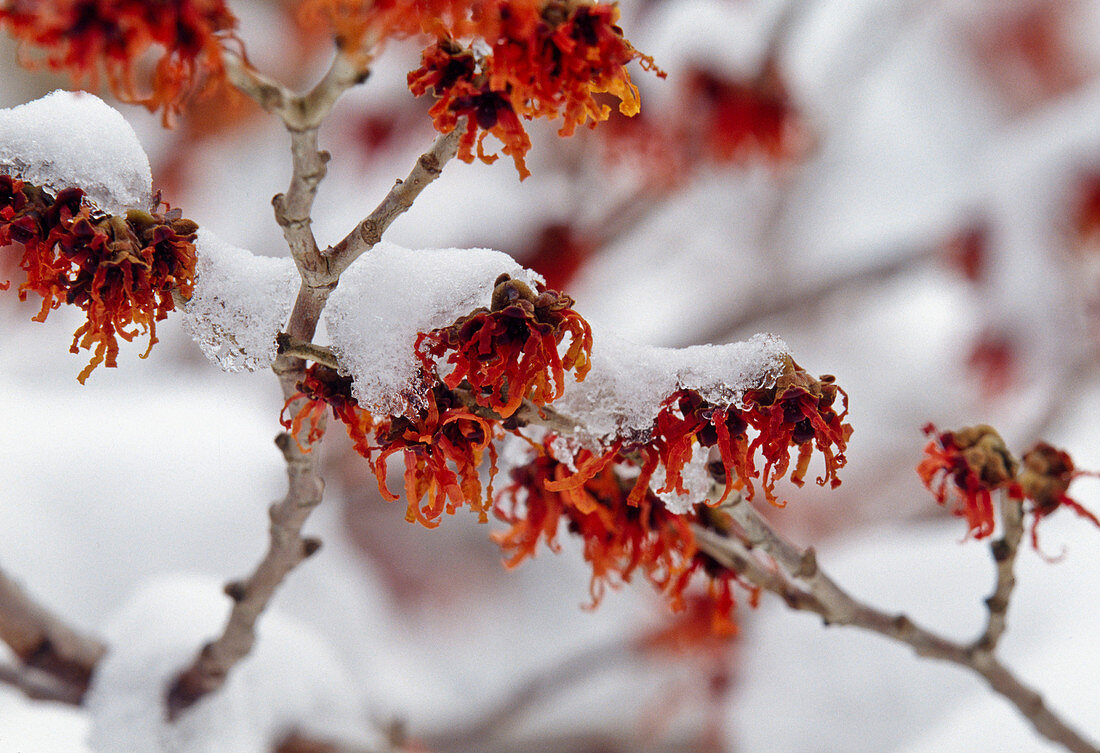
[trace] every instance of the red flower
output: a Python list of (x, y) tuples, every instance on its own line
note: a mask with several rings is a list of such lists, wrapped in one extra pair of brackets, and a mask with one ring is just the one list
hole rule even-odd
[[(360, 408), (356, 400), (351, 394), (351, 378), (342, 376), (334, 369), (318, 364), (312, 364), (306, 371), (304, 379), (298, 385), (299, 393), (287, 400), (281, 415), (281, 424), (291, 433), (302, 452), (309, 452), (312, 445), (322, 437), (324, 430), (322, 421), (326, 407), (331, 408), (334, 417), (344, 424), (357, 452), (369, 459), (374, 448), (369, 445), (368, 436), (373, 427), (373, 419), (370, 413)], [(289, 419), (287, 414), (295, 403), (304, 398), (304, 402)], [(301, 439), (301, 433), (308, 420), (309, 426), (304, 445)]]
[(939, 434), (932, 424), (924, 426), (924, 433), (936, 436), (924, 449), (926, 456), (918, 466), (917, 470), (924, 484), (934, 495), (939, 504), (946, 505), (949, 498), (956, 500), (952, 513), (967, 519), (970, 534), (979, 539), (990, 536), (994, 532), (995, 522), (991, 494), (993, 490), (1010, 488), (1014, 482), (1018, 464), (995, 429), (985, 424)]
[(608, 119), (611, 107), (596, 100), (597, 94), (608, 93), (620, 99), (619, 111), (632, 116), (639, 111), (638, 93), (624, 66), (637, 58), (647, 69), (656, 70), (652, 60), (638, 52), (622, 37), (616, 6), (592, 4), (577, 0), (552, 0), (544, 4), (514, 0), (510, 2), (486, 3), (473, 17), (481, 22), (476, 31), (490, 48), (486, 54), (478, 54), (455, 43), (455, 32), (446, 28), (439, 41), (424, 51), (421, 67), (408, 75), (410, 90), (419, 97), (430, 90), (439, 99), (429, 112), (441, 133), (452, 132), (461, 117), (467, 117), (467, 130), (460, 143), (459, 158), (472, 162), (475, 142), (481, 159), (491, 163), (495, 158), (482, 149), (485, 132), (492, 133), (504, 143), (503, 153), (511, 155), (522, 178), (530, 174), (523, 159), (531, 144), (519, 118), (563, 118), (560, 135), (571, 135), (577, 126)]
[(593, 608), (602, 599), (607, 587), (629, 582), (634, 573), (641, 573), (666, 598), (675, 611), (685, 607), (685, 591), (696, 576), (704, 577), (714, 608), (712, 626), (727, 635), (733, 628), (731, 613), (734, 603), (730, 584), (738, 580), (736, 575), (697, 550), (691, 524), (699, 519), (694, 515), (678, 515), (670, 512), (651, 492), (644, 495), (636, 504), (627, 500), (632, 483), (621, 479), (613, 469), (583, 450), (578, 457), (581, 463), (601, 465), (600, 469), (587, 476), (582, 484), (568, 484), (558, 492), (551, 489), (576, 476), (571, 470), (543, 451), (530, 463), (512, 470), (512, 482), (504, 491), (494, 510), (496, 517), (511, 526), (509, 530), (492, 535), (507, 555), (506, 565), (511, 568), (535, 554), (540, 540), (556, 552), (560, 524), (563, 520), (569, 533), (582, 538), (585, 559), (593, 569), (589, 589)]
[(689, 122), (698, 133), (704, 153), (721, 162), (738, 162), (761, 156), (778, 164), (797, 156), (806, 143), (805, 129), (791, 102), (784, 80), (774, 62), (769, 62), (758, 77), (748, 81), (726, 80), (700, 68), (691, 71), (687, 86), (687, 102), (691, 114)]
[(1023, 456), (1018, 482), (1011, 490), (1012, 495), (1033, 501), (1032, 512), (1031, 540), (1034, 548), (1038, 550), (1037, 529), (1039, 520), (1048, 516), (1061, 507), (1067, 507), (1100, 528), (1100, 520), (1067, 494), (1070, 483), (1081, 475), (1098, 475), (1077, 470), (1069, 454), (1042, 441)]
[[(665, 399), (650, 431), (640, 440), (620, 438), (603, 455), (576, 464), (578, 471), (570, 477), (550, 482), (550, 490), (559, 491), (578, 487), (613, 461), (641, 466), (628, 500), (630, 504), (638, 504), (649, 491), (649, 483), (660, 466), (664, 468), (666, 482), (656, 492), (686, 494), (682, 472), (694, 453), (695, 446), (718, 448), (726, 486), (721, 497), (707, 504), (720, 505), (732, 490), (744, 489), (747, 500), (754, 496), (753, 478), (760, 478), (767, 501), (783, 507), (773, 491), (776, 481), (785, 476), (801, 487), (815, 446), (824, 458), (825, 472), (817, 481), (819, 485), (839, 486), (838, 470), (846, 464), (844, 453), (852, 428), (845, 421), (847, 396), (830, 374), (814, 379), (787, 356), (784, 370), (772, 387), (746, 391), (739, 405), (720, 405), (706, 401), (695, 390), (680, 390)], [(765, 460), (762, 471), (757, 470), (754, 458), (758, 450)], [(790, 469), (792, 447), (798, 449), (797, 463)], [(844, 408), (838, 413), (835, 405), (838, 395), (844, 398)], [(750, 441), (749, 428), (757, 433)]]
[[(380, 454), (373, 464), (380, 491), (387, 500), (394, 501), (400, 499), (386, 488), (386, 461), (390, 455), (401, 452), (405, 463), (404, 483), (407, 505), (406, 520), (419, 522), (428, 527), (436, 527), (443, 512), (452, 514), (466, 503), (485, 523), (492, 496), (492, 480), (496, 473), (496, 450), (493, 445), (494, 423), (469, 411), (445, 388), (438, 386), (429, 393), (427, 406), (412, 416), (398, 416), (378, 423), (376, 433)], [(490, 461), (490, 479), (487, 493), (483, 490), (478, 469), (487, 450)], [(426, 497), (426, 505), (419, 504)]]
[[(331, 368), (316, 364), (309, 366), (296, 394), (285, 403), (281, 420), (305, 453), (324, 434), (321, 422), (327, 406), (344, 425), (357, 453), (371, 462), (381, 494), (389, 501), (400, 499), (387, 488), (387, 458), (401, 452), (405, 464), (404, 487), (407, 503), (406, 520), (436, 527), (443, 512), (451, 514), (467, 503), (485, 522), (492, 493), (492, 479), (496, 472), (496, 451), (492, 443), (495, 430), (494, 422), (476, 415), (464, 407), (450, 391), (438, 384), (427, 395), (427, 405), (411, 416), (398, 416), (380, 419), (361, 408), (351, 393), (351, 379), (340, 375)], [(490, 480), (487, 493), (482, 487), (478, 469), (486, 452), (490, 460)], [(305, 399), (292, 416), (287, 416), (296, 402)], [(304, 446), (300, 436), (308, 422)], [(426, 505), (419, 504), (427, 496)]]
[[(497, 281), (489, 310), (479, 309), (444, 328), (421, 334), (416, 341), (417, 352), (428, 371), (434, 371), (433, 359), (452, 365), (454, 369), (443, 378), (444, 384), (452, 390), (464, 381), (471, 386), (474, 399), (481, 405), (492, 409), (504, 418), (512, 415), (525, 398), (542, 406), (563, 395), (565, 371), (574, 371), (578, 380), (582, 380), (589, 370), (592, 339), (590, 325), (572, 309), (573, 299), (537, 284), (537, 294), (521, 281), (502, 275)], [(559, 347), (568, 334), (570, 341), (564, 356), (559, 355)]]
[(125, 217), (107, 215), (92, 207), (78, 188), (64, 189), (55, 197), (41, 189), (5, 175), (0, 175), (0, 247), (16, 242), (24, 247), (20, 265), (27, 277), (18, 289), (21, 300), (31, 291), (42, 296), (43, 306), (34, 321), (44, 321), (50, 311), (63, 303), (77, 306), (86, 313), (87, 322), (75, 331), (71, 352), (94, 349), (92, 360), (78, 377), (82, 384), (97, 365), (117, 366), (118, 337), (130, 342), (137, 334), (149, 334), (149, 347), (141, 357), (145, 358), (156, 341), (156, 324), (174, 309), (173, 292), (189, 298), (193, 289), (196, 223), (180, 218), (178, 210), (161, 214), (130, 210)]
[[(43, 62), (52, 70), (68, 70), (76, 84), (97, 83), (102, 65), (112, 91), (123, 100), (143, 103), (151, 110), (164, 108), (166, 118), (179, 111), (181, 101), (193, 91), (204, 88), (207, 82), (224, 77), (221, 55), (221, 40), (231, 36), (237, 21), (222, 0), (160, 0), (154, 3), (137, 0), (8, 0), (0, 6), (0, 20), (21, 43), (43, 48)], [(134, 69), (154, 49), (158, 56), (148, 94), (138, 94), (134, 81)]]
[[(824, 375), (816, 380), (787, 356), (784, 370), (771, 388), (751, 390), (743, 397), (744, 408), (739, 417), (759, 433), (746, 448), (749, 455), (759, 449), (766, 462), (760, 475), (765, 495), (769, 502), (781, 506), (774, 494), (774, 482), (788, 474), (791, 448), (798, 447), (798, 460), (788, 479), (801, 487), (814, 448), (822, 454), (826, 472), (816, 480), (819, 485), (829, 484), (833, 489), (841, 483), (837, 471), (847, 463), (844, 454), (853, 427), (843, 422), (847, 412), (847, 394), (835, 384), (834, 376)], [(723, 459), (728, 465), (727, 455), (736, 457), (741, 452), (735, 429), (739, 425), (726, 416), (725, 425), (730, 437), (729, 450), (724, 449), (720, 432), (719, 448), (723, 450)], [(836, 404), (838, 395), (843, 397), (843, 407), (838, 414)], [(750, 499), (752, 494), (751, 482), (746, 479)], [(751, 458), (742, 462), (751, 469)]]
[(458, 158), (468, 163), (473, 161), (475, 146), (477, 157), (486, 163), (493, 163), (498, 157), (484, 151), (484, 136), (491, 134), (501, 141), (503, 153), (512, 157), (521, 178), (531, 175), (525, 164), (525, 156), (532, 144), (509, 100), (503, 93), (491, 90), (478, 70), (478, 63), (472, 52), (461, 48), (448, 39), (431, 45), (423, 52), (421, 68), (408, 73), (408, 86), (415, 96), (420, 96), (431, 90), (438, 99), (428, 111), (439, 133), (449, 133), (457, 127), (460, 119), (466, 118), (466, 129), (459, 142)]

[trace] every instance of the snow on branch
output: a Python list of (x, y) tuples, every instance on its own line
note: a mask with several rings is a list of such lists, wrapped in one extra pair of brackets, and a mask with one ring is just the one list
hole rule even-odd
[(253, 371), (271, 366), (276, 356), (276, 335), (285, 325), (300, 281), (292, 259), (258, 256), (224, 242), (208, 230), (201, 229), (196, 240), (197, 265), (194, 294), (182, 307), (185, 327), (209, 359), (227, 371)]
[(532, 285), (540, 278), (503, 253), (485, 249), (410, 250), (383, 241), (349, 267), (329, 299), (324, 318), (341, 370), (353, 378), (352, 393), (362, 408), (383, 415), (399, 415), (410, 407), (424, 405), (419, 362), (413, 347), (419, 333), (446, 326), (480, 306), (489, 305), (496, 278), (503, 273)]
[(55, 194), (65, 188), (79, 187), (99, 209), (111, 214), (122, 214), (128, 209), (153, 209), (151, 172), (148, 159), (132, 127), (120, 113), (92, 94), (57, 90), (35, 101), (0, 111), (0, 171), (47, 189)]

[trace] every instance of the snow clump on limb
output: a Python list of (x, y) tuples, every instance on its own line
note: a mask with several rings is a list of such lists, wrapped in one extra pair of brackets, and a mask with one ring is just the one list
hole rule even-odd
[(182, 307), (185, 327), (207, 357), (227, 372), (254, 371), (269, 367), (276, 358), (276, 337), (286, 323), (299, 285), (299, 276), (292, 259), (258, 256), (224, 242), (208, 230), (200, 228), (196, 241), (197, 266), (194, 294)]
[(342, 371), (353, 378), (352, 394), (363, 409), (381, 415), (397, 415), (418, 404), (420, 364), (413, 346), (419, 333), (448, 326), (477, 308), (489, 306), (497, 278), (503, 273), (532, 286), (543, 279), (504, 253), (486, 249), (409, 250), (383, 240), (345, 271), (325, 310), (326, 327)]
[(147, 156), (132, 127), (120, 113), (91, 93), (57, 90), (37, 100), (8, 109), (0, 109), (0, 171), (46, 189), (55, 194), (62, 189), (74, 187), (82, 189), (96, 207), (111, 214), (124, 214), (127, 209), (153, 210), (151, 169)]

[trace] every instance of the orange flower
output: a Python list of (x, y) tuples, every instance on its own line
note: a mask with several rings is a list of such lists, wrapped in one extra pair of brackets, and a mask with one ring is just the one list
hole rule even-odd
[[(442, 379), (452, 390), (464, 381), (471, 386), (474, 399), (481, 405), (492, 409), (503, 417), (512, 415), (525, 398), (538, 405), (545, 405), (563, 395), (565, 371), (574, 371), (578, 380), (582, 380), (589, 370), (592, 336), (589, 324), (572, 309), (573, 299), (537, 284), (537, 293), (521, 281), (502, 274), (496, 284), (489, 310), (479, 309), (444, 328), (421, 334), (416, 341), (417, 352), (426, 369), (434, 371), (433, 359), (453, 365), (453, 370)], [(559, 354), (559, 346), (568, 334), (570, 342), (564, 357)]]
[(583, 0), (551, 0), (543, 5), (527, 0), (487, 3), (475, 17), (482, 21), (476, 32), (490, 48), (486, 54), (477, 54), (454, 41), (459, 35), (448, 29), (424, 52), (421, 67), (408, 75), (409, 87), (417, 97), (431, 90), (439, 101), (429, 110), (438, 131), (451, 133), (461, 117), (467, 117), (467, 130), (460, 144), (459, 158), (472, 162), (475, 142), (481, 159), (490, 163), (496, 158), (483, 150), (484, 133), (493, 133), (504, 145), (503, 152), (512, 156), (522, 179), (529, 175), (524, 159), (531, 143), (518, 118), (563, 118), (560, 135), (571, 135), (577, 126), (607, 120), (611, 107), (597, 101), (596, 95), (607, 93), (619, 98), (619, 111), (630, 116), (639, 111), (638, 93), (624, 66), (637, 58), (648, 70), (656, 70), (652, 59), (639, 53), (625, 39), (618, 25), (618, 7), (588, 3)]
[(18, 289), (21, 300), (31, 291), (42, 296), (43, 304), (34, 321), (44, 321), (50, 311), (63, 303), (77, 306), (86, 313), (87, 322), (75, 331), (71, 352), (94, 349), (92, 360), (77, 378), (82, 384), (98, 364), (117, 366), (118, 337), (130, 342), (137, 334), (149, 334), (149, 346), (142, 358), (146, 357), (156, 341), (156, 324), (174, 309), (173, 292), (189, 298), (193, 289), (195, 251), (193, 243), (197, 226), (174, 210), (161, 214), (130, 210), (125, 217), (106, 215), (90, 205), (79, 188), (64, 189), (55, 197), (41, 189), (5, 175), (0, 175), (0, 247), (16, 242), (24, 247), (20, 265), (27, 277)]
[[(452, 514), (466, 503), (485, 523), (492, 496), (492, 480), (496, 473), (496, 450), (493, 445), (494, 423), (469, 411), (446, 389), (438, 384), (428, 395), (428, 405), (411, 416), (398, 416), (379, 423), (375, 431), (381, 455), (372, 463), (380, 491), (387, 500), (394, 501), (400, 498), (386, 488), (386, 461), (390, 455), (401, 452), (405, 465), (404, 482), (407, 505), (406, 519), (410, 522), (419, 522), (428, 527), (436, 527), (442, 513)], [(490, 461), (490, 479), (487, 493), (483, 490), (478, 469), (487, 450)], [(419, 504), (426, 495), (427, 504)]]
[[(540, 540), (556, 552), (560, 522), (565, 521), (568, 532), (583, 539), (584, 557), (592, 569), (589, 591), (594, 608), (608, 589), (629, 581), (635, 573), (641, 573), (668, 601), (673, 610), (685, 608), (685, 591), (698, 574), (705, 579), (714, 609), (712, 628), (726, 635), (734, 629), (731, 617), (734, 602), (730, 585), (738, 580), (735, 574), (697, 550), (691, 524), (699, 519), (694, 515), (673, 514), (650, 492), (634, 504), (627, 499), (632, 484), (620, 478), (606, 463), (597, 463), (601, 469), (586, 477), (582, 485), (568, 484), (561, 491), (551, 491), (575, 474), (543, 450), (531, 463), (512, 470), (512, 481), (493, 510), (497, 518), (510, 525), (509, 530), (492, 534), (507, 556), (506, 565), (511, 568), (535, 554)], [(590, 465), (594, 456), (582, 449), (578, 461)]]
[[(344, 424), (357, 452), (369, 459), (374, 448), (369, 445), (368, 434), (373, 429), (373, 420), (370, 413), (360, 408), (351, 391), (352, 378), (342, 376), (334, 369), (318, 364), (314, 364), (307, 368), (303, 381), (298, 384), (299, 392), (286, 401), (281, 416), (281, 424), (291, 433), (302, 452), (309, 452), (312, 445), (322, 437), (324, 431), (322, 421), (326, 407), (331, 408), (334, 417)], [(305, 400), (292, 417), (287, 416), (293, 405), (300, 399)], [(301, 440), (301, 431), (308, 420), (309, 426), (304, 445)]]
[[(209, 81), (225, 77), (221, 56), (221, 41), (231, 36), (237, 21), (222, 0), (161, 0), (155, 3), (138, 0), (9, 0), (0, 7), (0, 20), (22, 44), (43, 48), (43, 62), (52, 70), (67, 70), (78, 85), (88, 80), (96, 85), (102, 66), (112, 91), (123, 100), (143, 103), (151, 110), (164, 109), (166, 120), (180, 109), (181, 101), (192, 92), (203, 89)], [(152, 49), (158, 56), (147, 94), (138, 94), (134, 81), (134, 70)]]
[(955, 515), (967, 518), (970, 534), (979, 539), (990, 536), (994, 531), (995, 523), (991, 492), (998, 489), (1008, 489), (1014, 482), (1018, 464), (995, 429), (987, 425), (968, 427), (952, 432), (938, 432), (933, 424), (926, 424), (924, 433), (936, 438), (925, 447), (925, 457), (918, 466), (917, 470), (924, 484), (934, 495), (939, 504), (946, 505), (949, 497), (959, 500), (952, 511)]

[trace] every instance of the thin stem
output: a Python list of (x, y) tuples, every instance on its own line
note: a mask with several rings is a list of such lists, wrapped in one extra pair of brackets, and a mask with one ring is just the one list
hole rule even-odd
[(439, 135), (430, 149), (419, 157), (416, 164), (404, 180), (398, 180), (380, 204), (344, 238), (324, 252), (324, 257), (328, 260), (331, 273), (338, 275), (360, 256), (375, 246), (389, 226), (402, 214), (409, 209), (422, 191), (441, 174), (443, 168), (457, 153), (459, 142), (466, 129), (466, 123), (463, 117), (450, 133)]
[(1002, 498), (1001, 513), (1003, 534), (1001, 538), (991, 543), (991, 549), (997, 572), (994, 593), (985, 600), (988, 610), (987, 628), (974, 644), (976, 650), (994, 651), (1007, 626), (1006, 617), (1012, 593), (1016, 583), (1014, 566), (1024, 530), (1023, 519), (1023, 501), (1005, 494)]

